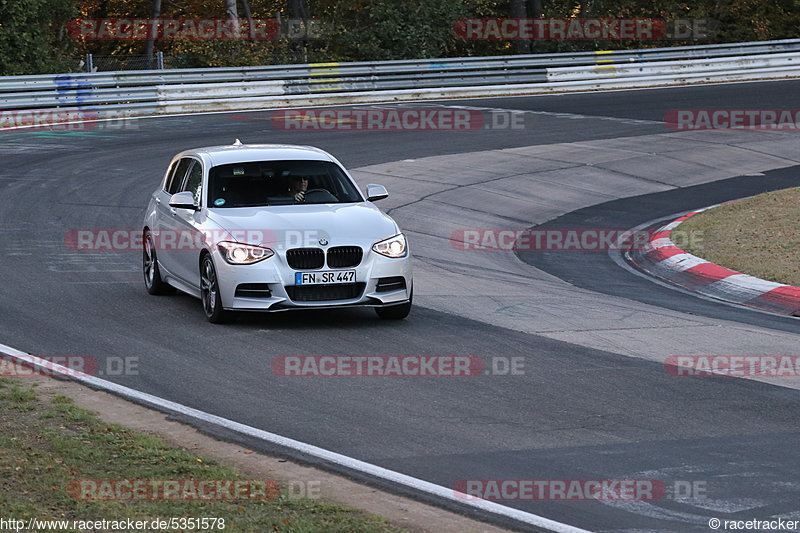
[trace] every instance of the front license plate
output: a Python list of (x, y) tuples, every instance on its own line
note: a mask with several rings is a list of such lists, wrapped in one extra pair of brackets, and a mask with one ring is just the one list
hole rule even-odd
[(318, 285), (333, 284), (352, 283), (356, 282), (356, 270), (344, 270), (342, 271), (330, 271), (295, 273), (295, 285)]

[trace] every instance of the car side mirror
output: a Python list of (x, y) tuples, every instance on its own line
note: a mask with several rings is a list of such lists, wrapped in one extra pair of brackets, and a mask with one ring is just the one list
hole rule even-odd
[(381, 185), (375, 184), (369, 184), (366, 186), (367, 200), (370, 201), (377, 201), (388, 197), (388, 193), (385, 187)]
[(194, 194), (188, 191), (184, 191), (172, 195), (169, 202), (170, 207), (183, 209), (187, 209), (195, 211), (199, 210), (199, 206), (195, 202)]

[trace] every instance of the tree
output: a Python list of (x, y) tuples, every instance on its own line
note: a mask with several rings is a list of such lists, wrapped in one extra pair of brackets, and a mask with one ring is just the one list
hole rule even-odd
[(237, 0), (225, 0), (226, 17), (231, 20), (235, 33), (238, 33), (239, 27), (239, 20), (237, 4)]
[[(528, 18), (527, 0), (511, 0), (510, 5), (510, 17), (516, 19), (521, 19)], [(531, 49), (531, 44), (529, 40), (515, 40), (515, 49), (516, 53), (521, 54), (530, 53)]]
[(64, 36), (64, 24), (77, 14), (70, 0), (0, 0), (0, 75), (18, 75), (48, 72), (66, 72), (77, 66), (77, 59), (69, 55), (71, 50), (70, 41)]
[[(150, 37), (147, 41), (146, 50), (146, 55), (151, 68), (153, 68), (153, 55), (155, 40), (154, 32), (157, 31), (155, 23), (151, 27), (151, 32)], [(153, 0), (153, 4), (151, 18), (154, 22), (160, 18), (161, 10), (161, 0)]]

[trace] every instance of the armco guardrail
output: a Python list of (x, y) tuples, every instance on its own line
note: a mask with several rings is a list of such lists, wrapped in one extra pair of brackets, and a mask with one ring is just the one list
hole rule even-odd
[(487, 95), (530, 94), (546, 92), (653, 86), (695, 82), (800, 77), (800, 39), (775, 41), (633, 50), (606, 51), (559, 54), (373, 62), (333, 63), (253, 67), (113, 72), (0, 77), (0, 110), (35, 110), (88, 111), (93, 116), (211, 111), (337, 103), (368, 102)]

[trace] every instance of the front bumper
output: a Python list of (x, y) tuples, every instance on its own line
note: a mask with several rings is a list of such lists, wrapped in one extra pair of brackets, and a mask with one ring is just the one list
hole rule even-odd
[[(412, 267), (410, 253), (403, 258), (392, 259), (378, 254), (371, 250), (371, 246), (363, 246), (364, 256), (359, 266), (347, 268), (330, 268), (326, 267), (316, 270), (297, 270), (290, 267), (283, 251), (277, 251), (273, 257), (252, 265), (232, 265), (226, 262), (217, 249), (212, 252), (224, 309), (242, 311), (281, 311), (291, 309), (317, 309), (347, 307), (378, 307), (405, 303), (410, 299), (413, 285)], [(359, 290), (357, 297), (333, 300), (309, 301), (298, 301), (291, 298), (287, 288), (295, 285), (295, 272), (314, 272), (320, 270), (356, 270), (356, 283), (363, 284), (363, 290)], [(236, 295), (239, 285), (267, 285), (270, 293), (269, 297), (245, 297)], [(389, 278), (404, 278), (406, 287), (394, 290), (386, 290), (386, 286), (378, 287), (379, 281)]]

